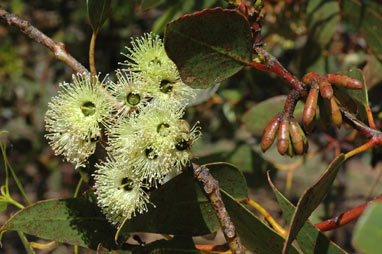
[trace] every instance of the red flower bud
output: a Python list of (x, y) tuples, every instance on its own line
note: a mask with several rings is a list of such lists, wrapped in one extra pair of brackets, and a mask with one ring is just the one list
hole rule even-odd
[(320, 83), (319, 84), (320, 89), (320, 93), (323, 98), (328, 99), (330, 100), (333, 96), (333, 90), (331, 84), (325, 79), (321, 79)]
[(360, 89), (362, 88), (362, 84), (361, 81), (357, 80), (358, 79), (353, 78), (343, 75), (331, 74), (329, 74), (325, 77), (327, 77), (328, 81), (335, 84), (336, 85), (345, 87), (351, 89)]
[(263, 135), (261, 143), (261, 148), (264, 153), (273, 143), (275, 138), (275, 136), (277, 131), (279, 127), (280, 119), (281, 115), (279, 114), (276, 115), (276, 116), (271, 119), (271, 120), (267, 125), (263, 132)]
[(287, 152), (289, 144), (289, 122), (287, 118), (286, 118), (282, 120), (281, 119), (280, 127), (278, 131), (278, 150), (281, 155), (283, 155)]
[(319, 87), (317, 83), (316, 83), (314, 84), (313, 84), (310, 90), (307, 98), (305, 104), (303, 115), (303, 122), (304, 126), (309, 126), (312, 121), (313, 121), (316, 111), (318, 95)]

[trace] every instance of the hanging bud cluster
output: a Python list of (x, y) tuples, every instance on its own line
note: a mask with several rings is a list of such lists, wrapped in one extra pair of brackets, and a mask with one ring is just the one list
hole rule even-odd
[(279, 113), (269, 122), (264, 131), (261, 143), (261, 148), (264, 153), (273, 143), (277, 134), (277, 146), (278, 150), (281, 155), (286, 155), (293, 156), (296, 154), (301, 155), (307, 152), (308, 148), (308, 141), (302, 129), (296, 120), (285, 115)]
[[(303, 116), (303, 124), (306, 131), (311, 132), (314, 126), (314, 120), (316, 116), (317, 106), (318, 104), (321, 117), (323, 118), (327, 117), (339, 128), (342, 124), (342, 116), (338, 106), (339, 103), (352, 110), (356, 110), (356, 106), (352, 100), (339, 90), (336, 92), (337, 98), (334, 94), (332, 84), (350, 89), (362, 89), (362, 84), (359, 80), (342, 75), (330, 74), (324, 77), (319, 76), (317, 73), (311, 72), (302, 77), (302, 82), (311, 87), (306, 100)], [(322, 104), (318, 102), (322, 100)]]
[(94, 174), (97, 202), (109, 221), (117, 227), (136, 214), (146, 212), (149, 201), (148, 191), (164, 182), (165, 177), (179, 173), (191, 161), (191, 147), (201, 134), (199, 126), (191, 126), (182, 118), (187, 104), (195, 96), (195, 92), (181, 81), (175, 64), (167, 57), (162, 40), (157, 35), (146, 34), (132, 41), (132, 48), (128, 48), (127, 59), (122, 65), (127, 68), (116, 70), (117, 81), (101, 81), (84, 74), (73, 75), (73, 83), (60, 85), (63, 89), (49, 104), (45, 118), (48, 141), (57, 155), (62, 155), (77, 168), (86, 166), (89, 156), (94, 153), (98, 142), (106, 143), (107, 158), (96, 165), (97, 169)]
[[(319, 76), (317, 73), (311, 72), (302, 77), (302, 82), (309, 86), (310, 90), (306, 99), (303, 115), (303, 122), (304, 128), (307, 133), (311, 132), (314, 126), (314, 121), (318, 110), (321, 118), (325, 121), (331, 121), (339, 128), (342, 124), (342, 116), (338, 104), (340, 104), (348, 109), (352, 112), (356, 112), (357, 106), (353, 100), (339, 89), (335, 89), (335, 97), (332, 84), (349, 89), (362, 89), (362, 83), (358, 80), (344, 75), (330, 74), (324, 77)], [(264, 131), (261, 143), (261, 149), (265, 152), (273, 143), (277, 134), (277, 144), (278, 150), (281, 155), (287, 155), (292, 156), (296, 154), (301, 155), (307, 152), (308, 148), (308, 141), (303, 130), (297, 121), (286, 113), (284, 114), (279, 113), (269, 122)], [(319, 105), (319, 111), (317, 108)]]

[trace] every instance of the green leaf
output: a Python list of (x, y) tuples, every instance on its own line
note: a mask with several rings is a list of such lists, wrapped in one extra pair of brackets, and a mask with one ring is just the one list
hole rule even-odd
[[(304, 254), (313, 254), (317, 253), (328, 254), (346, 254), (346, 252), (333, 242), (331, 241), (318, 229), (308, 220), (307, 220), (304, 225), (301, 229), (296, 238), (298, 243)], [(282, 210), (284, 216), (289, 224), (292, 219), (292, 217), (295, 211), (295, 206), (281, 194), (272, 182), (270, 177), (268, 177), (268, 181), (274, 192), (277, 198), (279, 204)]]
[(250, 27), (247, 19), (238, 11), (219, 8), (208, 9), (178, 18), (167, 25), (165, 33), (165, 48), (168, 55), (177, 65), (181, 77), (184, 82), (194, 88), (206, 88), (228, 78), (236, 73), (243, 68), (245, 64), (252, 60), (251, 52), (252, 42)]
[[(208, 199), (199, 183), (188, 173), (183, 173), (170, 181), (156, 191), (151, 194), (150, 200), (157, 208), (150, 207), (147, 213), (137, 216), (126, 222), (121, 232), (145, 232), (191, 236), (210, 234), (220, 229), (220, 225), (213, 209)], [(246, 199), (248, 191), (245, 179), (238, 169), (227, 163), (216, 163), (212, 164), (206, 164), (212, 174), (219, 182), (220, 187), (225, 190), (238, 200)]]
[(138, 248), (134, 250), (134, 254), (189, 254), (196, 254), (205, 253), (195, 249), (195, 246), (191, 237), (184, 237), (176, 236), (173, 239), (169, 240), (159, 240), (152, 243), (142, 248)]
[(78, 245), (86, 248), (97, 249), (98, 243), (107, 248), (115, 248), (114, 237), (116, 230), (105, 218), (96, 204), (95, 197), (92, 193), (88, 193), (84, 196), (77, 199), (64, 199), (40, 201), (21, 210), (13, 216), (0, 228), (0, 232), (7, 230), (14, 230), (39, 237), (45, 239), (52, 240), (73, 245)]
[[(96, 249), (99, 243), (109, 249), (115, 249), (114, 238), (116, 229), (109, 224), (97, 205), (94, 194), (89, 193), (82, 198), (41, 201), (23, 209), (12, 217), (0, 228), (0, 232), (7, 230), (16, 230), (42, 238), (89, 248)], [(156, 207), (149, 207), (149, 213), (138, 215), (126, 223), (120, 234), (123, 239), (129, 236), (128, 232), (147, 232), (171, 234), (191, 236), (196, 235), (202, 235), (214, 232), (221, 228), (213, 209), (201, 186), (190, 174), (184, 173), (173, 179), (151, 194), (150, 200)], [(246, 199), (248, 190), (245, 179), (238, 169), (227, 163), (208, 164), (211, 174), (218, 180), (221, 188), (226, 190), (239, 200)]]
[(89, 20), (93, 30), (93, 32), (97, 33), (104, 23), (109, 16), (110, 12), (111, 0), (87, 0), (87, 5)]
[[(223, 190), (222, 191), (222, 195), (223, 201), (229, 214), (232, 221), (240, 237), (242, 244), (249, 250), (255, 253), (281, 253), (283, 245), (284, 238), (271, 229), (252, 213), (239, 202), (237, 201), (230, 195)], [(299, 253), (293, 245), (289, 250), (288, 253), (291, 254)]]
[(367, 118), (367, 108), (369, 107), (368, 92), (365, 80), (363, 73), (360, 69), (354, 69), (356, 70), (352, 70), (341, 72), (337, 74), (344, 75), (357, 79), (362, 82), (363, 87), (360, 89), (354, 90), (356, 89), (347, 89), (343, 87), (336, 87), (336, 89), (338, 89), (342, 92), (346, 94), (351, 98), (357, 103), (357, 106), (361, 119), (366, 120)]
[(322, 48), (323, 48), (329, 43), (332, 38), (334, 34), (336, 25), (339, 21), (339, 9), (338, 2), (333, 0), (311, 0), (307, 2), (307, 24), (309, 31), (310, 40), (314, 40), (314, 41), (319, 43)]
[(378, 254), (382, 253), (382, 244), (381, 246), (382, 233), (381, 229), (382, 225), (382, 202), (376, 202), (368, 206), (358, 221), (355, 228), (353, 238), (353, 242), (357, 249), (364, 253), (371, 254)]
[(340, 154), (340, 155), (336, 157), (325, 171), (321, 176), (317, 182), (306, 190), (300, 198), (297, 205), (297, 208), (294, 213), (290, 224), (288, 229), (289, 233), (285, 242), (284, 246), (283, 253), (287, 250), (293, 241), (296, 237), (298, 233), (312, 213), (317, 207), (323, 199), (329, 190), (338, 172), (340, 167), (345, 160), (344, 154)]
[(382, 28), (382, 10), (379, 3), (375, 3), (372, 1), (346, 0), (342, 0), (340, 3), (342, 18), (350, 21), (354, 28), (361, 32), (365, 37), (366, 41), (368, 45), (368, 50), (371, 50), (380, 61), (382, 61), (382, 39), (381, 34)]
[(163, 1), (164, 0), (142, 0), (141, 7), (142, 10), (144, 11), (154, 7)]
[[(275, 115), (283, 110), (285, 101), (287, 96), (283, 95), (279, 95), (281, 96), (276, 96), (263, 101), (255, 105), (246, 112), (243, 116), (241, 120), (244, 124), (246, 129), (254, 135), (258, 136), (262, 135), (264, 129), (268, 123)], [(296, 108), (294, 112), (294, 116), (299, 120), (303, 114), (304, 106), (303, 102), (299, 102), (296, 106)]]
[(248, 185), (254, 188), (258, 188), (267, 183), (266, 171), (269, 171), (273, 175), (277, 174), (277, 170), (272, 163), (264, 159), (260, 153), (256, 152), (250, 145), (244, 144), (237, 147), (232, 153), (229, 157), (228, 161), (236, 166), (241, 169), (245, 176), (247, 181)]

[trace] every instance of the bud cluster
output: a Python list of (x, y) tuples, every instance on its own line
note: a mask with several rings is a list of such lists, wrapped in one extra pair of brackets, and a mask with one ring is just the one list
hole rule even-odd
[(317, 73), (311, 72), (305, 75), (302, 80), (306, 85), (310, 86), (310, 90), (306, 100), (303, 116), (303, 121), (304, 127), (307, 132), (311, 132), (316, 114), (317, 105), (323, 105), (317, 102), (322, 99), (324, 105), (319, 107), (321, 116), (327, 115), (334, 124), (339, 128), (342, 124), (342, 116), (338, 106), (338, 104), (346, 105), (350, 102), (353, 102), (352, 108), (354, 108), (354, 103), (349, 97), (348, 99), (345, 94), (338, 91), (337, 97), (334, 96), (332, 84), (350, 89), (362, 89), (362, 83), (358, 80), (347, 76), (334, 74), (329, 74), (324, 77), (319, 76)]
[[(334, 96), (333, 88), (331, 84), (350, 89), (362, 89), (362, 83), (358, 80), (347, 76), (334, 74), (329, 74), (324, 77), (319, 76), (317, 73), (311, 72), (302, 77), (302, 82), (309, 86), (310, 90), (306, 99), (303, 115), (303, 123), (305, 131), (308, 133), (312, 132), (318, 104), (321, 119), (328, 118), (339, 128), (342, 124), (342, 116), (338, 106), (339, 103), (344, 106), (354, 113), (357, 109), (355, 102), (348, 96), (340, 90), (336, 90), (336, 96)], [(301, 155), (307, 152), (308, 148), (308, 141), (304, 132), (297, 121), (286, 113), (284, 114), (279, 113), (270, 121), (264, 130), (261, 143), (261, 147), (264, 152), (272, 145), (277, 135), (278, 142), (277, 143), (278, 150), (281, 155), (288, 154), (290, 157), (296, 154)]]
[(143, 37), (133, 40), (126, 56), (128, 60), (121, 64), (126, 68), (116, 70), (116, 81), (101, 81), (97, 78), (82, 74), (73, 75), (73, 82), (61, 84), (62, 90), (49, 104), (45, 119), (48, 133), (46, 136), (56, 155), (62, 155), (77, 168), (86, 166), (89, 156), (94, 153), (98, 142), (106, 143), (107, 158), (96, 165), (97, 169), (94, 174), (97, 202), (109, 221), (117, 226), (137, 213), (146, 212), (149, 201), (148, 191), (164, 182), (166, 176), (177, 174), (191, 161), (191, 147), (200, 135), (200, 127), (196, 126), (192, 127), (182, 118), (188, 101), (195, 97), (195, 92), (181, 81), (175, 64), (167, 57), (162, 40), (156, 35), (146, 33)]
[(302, 129), (296, 120), (285, 115), (277, 114), (268, 124), (264, 130), (262, 139), (261, 143), (261, 147), (264, 153), (272, 145), (275, 139), (277, 132), (277, 137), (278, 141), (277, 144), (278, 150), (281, 155), (288, 154), (290, 157), (296, 154), (301, 155), (307, 152), (308, 148), (308, 141)]

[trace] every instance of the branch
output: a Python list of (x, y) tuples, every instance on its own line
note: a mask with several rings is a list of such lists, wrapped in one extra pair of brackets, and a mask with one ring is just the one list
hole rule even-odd
[(249, 65), (254, 68), (265, 71), (272, 72), (276, 74), (282, 78), (294, 89), (300, 94), (304, 97), (306, 96), (308, 91), (306, 87), (298, 78), (293, 75), (281, 65), (281, 64), (276, 58), (266, 51), (263, 47), (259, 46), (254, 48), (261, 61), (261, 63), (254, 61), (250, 62)]
[(288, 93), (285, 103), (284, 107), (283, 114), (288, 116), (289, 118), (293, 117), (293, 113), (297, 104), (297, 103), (302, 97), (302, 96), (297, 90), (293, 89)]
[(356, 207), (350, 210), (340, 214), (332, 218), (325, 221), (319, 223), (315, 225), (319, 230), (324, 231), (332, 230), (338, 228), (351, 222), (358, 219), (363, 213), (367, 206), (374, 202), (378, 200), (381, 201), (382, 199), (382, 195), (379, 195), (373, 200)]
[(362, 134), (368, 138), (372, 138), (374, 136), (378, 135), (380, 132), (377, 130), (373, 129), (369, 127), (364, 123), (354, 117), (353, 115), (340, 105), (338, 105), (339, 108), (341, 112), (345, 118), (345, 121), (349, 124), (355, 129), (362, 133)]
[(222, 200), (218, 182), (210, 173), (208, 168), (204, 166), (199, 166), (193, 163), (190, 168), (194, 176), (199, 182), (203, 184), (204, 190), (208, 197), (212, 205), (220, 223), (222, 228), (223, 233), (228, 244), (233, 254), (243, 254), (245, 253), (239, 237), (231, 220)]
[(28, 21), (20, 19), (16, 14), (12, 14), (0, 8), (0, 17), (6, 21), (8, 25), (17, 27), (30, 38), (45, 46), (52, 51), (57, 59), (65, 63), (75, 71), (81, 73), (89, 73), (87, 69), (67, 52), (63, 43), (58, 43), (54, 41), (39, 30), (30, 24)]

